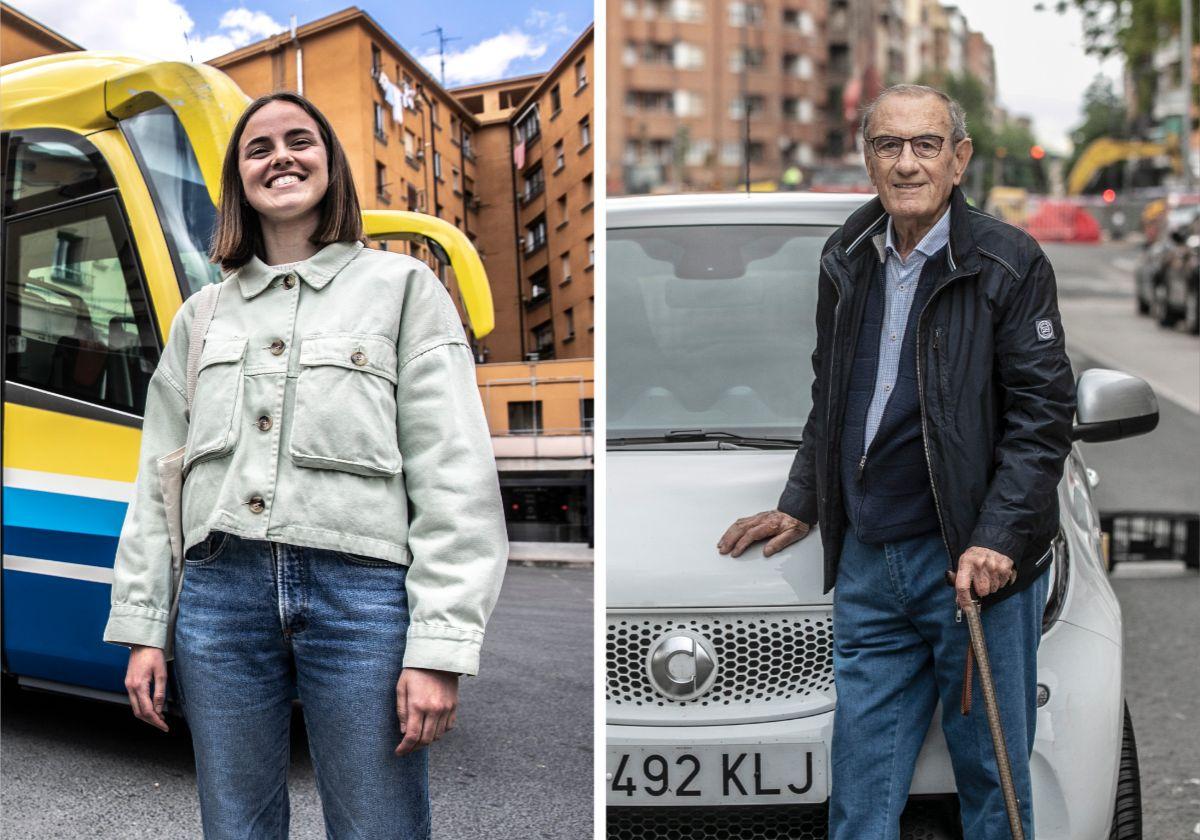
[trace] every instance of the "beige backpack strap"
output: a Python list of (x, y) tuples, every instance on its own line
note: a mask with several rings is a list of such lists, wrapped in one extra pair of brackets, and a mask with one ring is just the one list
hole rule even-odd
[(222, 283), (205, 285), (197, 294), (196, 310), (190, 335), (187, 368), (186, 396), (189, 413), (193, 401), (198, 377), (199, 365), (205, 338), (214, 315)]

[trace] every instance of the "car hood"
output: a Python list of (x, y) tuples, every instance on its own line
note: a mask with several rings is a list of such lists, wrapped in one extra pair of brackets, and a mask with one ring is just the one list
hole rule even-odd
[(831, 603), (833, 593), (823, 594), (823, 557), (819, 531), (769, 558), (763, 558), (761, 541), (737, 558), (717, 553), (716, 542), (737, 518), (776, 508), (795, 450), (685, 450), (625, 451), (618, 449), (607, 452), (607, 487), (607, 604), (614, 608), (789, 606)]

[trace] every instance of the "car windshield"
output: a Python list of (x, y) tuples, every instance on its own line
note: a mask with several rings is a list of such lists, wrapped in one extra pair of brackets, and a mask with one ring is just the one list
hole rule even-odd
[(696, 226), (610, 229), (607, 250), (607, 433), (610, 439), (662, 435), (683, 430), (798, 438), (810, 409), (811, 355), (815, 346), (815, 308), (820, 248), (833, 229), (827, 227), (770, 225)]
[(185, 298), (206, 284), (221, 281), (220, 268), (208, 261), (207, 253), (216, 220), (216, 211), (205, 185), (201, 171), (184, 129), (169, 106), (162, 105), (121, 121), (120, 125), (142, 170), (156, 207), (181, 283), (181, 291)]

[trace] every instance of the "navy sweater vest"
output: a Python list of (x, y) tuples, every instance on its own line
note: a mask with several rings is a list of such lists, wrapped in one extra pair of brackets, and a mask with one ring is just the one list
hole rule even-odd
[(939, 527), (924, 450), (916, 374), (916, 334), (918, 317), (945, 266), (944, 249), (925, 262), (909, 314), (899, 359), (898, 376), (862, 465), (867, 417), (874, 390), (879, 360), (879, 342), (884, 319), (884, 272), (882, 266), (871, 279), (857, 341), (846, 402), (840, 460), (844, 505), (849, 524), (860, 541), (877, 544), (905, 539), (926, 533)]

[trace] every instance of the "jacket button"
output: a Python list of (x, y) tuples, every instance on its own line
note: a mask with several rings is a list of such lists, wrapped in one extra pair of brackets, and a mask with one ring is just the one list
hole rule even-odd
[(364, 366), (367, 362), (367, 356), (361, 351), (357, 351), (352, 354), (350, 358), (353, 363), (358, 366)]
[(275, 339), (269, 346), (270, 352), (275, 355), (280, 355), (284, 352), (285, 344), (282, 339)]
[(252, 496), (249, 501), (249, 506), (251, 513), (260, 514), (265, 510), (265, 503), (261, 496)]
[(257, 419), (257, 426), (260, 430), (265, 432), (271, 429), (272, 425), (272, 419), (268, 416), (264, 415)]
[(282, 284), (286, 289), (290, 289), (294, 287), (296, 283), (296, 275), (288, 273), (284, 278)]

